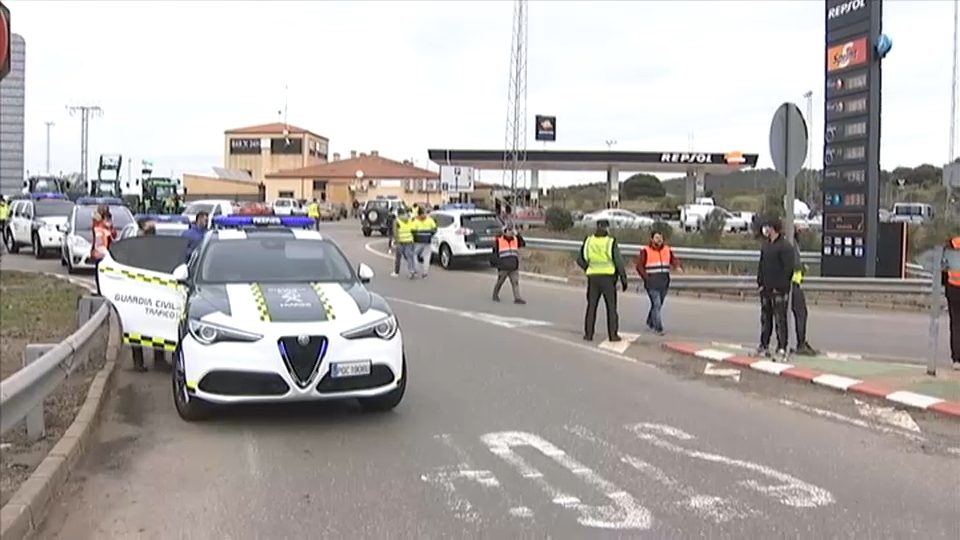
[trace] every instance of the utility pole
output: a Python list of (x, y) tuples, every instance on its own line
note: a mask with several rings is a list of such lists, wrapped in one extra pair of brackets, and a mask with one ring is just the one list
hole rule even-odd
[(524, 184), (524, 169), (526, 160), (527, 140), (527, 33), (528, 29), (527, 14), (527, 0), (515, 0), (514, 5), (513, 22), (508, 90), (508, 107), (506, 123), (503, 185), (509, 177), (513, 207), (517, 206), (517, 189)]
[[(948, 163), (952, 163), (956, 156), (957, 105), (957, 97), (958, 78), (960, 78), (960, 67), (958, 67), (958, 40), (960, 40), (960, 0), (954, 0), (953, 52), (953, 62), (951, 92), (950, 117), (949, 142)], [(946, 191), (946, 197), (945, 214), (949, 219), (951, 212), (952, 187), (948, 181)]]
[(45, 122), (46, 130), (46, 159), (45, 163), (46, 174), (50, 176), (51, 170), (51, 128), (55, 126), (55, 123), (52, 121)]
[(814, 176), (813, 169), (813, 145), (814, 137), (811, 135), (816, 132), (813, 128), (813, 90), (808, 90), (802, 95), (806, 100), (806, 119), (808, 134), (808, 144), (806, 165), (807, 173), (801, 177), (803, 182), (801, 193), (805, 203), (810, 204), (813, 192), (813, 180)]
[(67, 106), (68, 111), (72, 117), (79, 112), (81, 119), (81, 167), (80, 172), (82, 185), (89, 188), (88, 179), (89, 125), (91, 117), (99, 117), (103, 115), (103, 109), (98, 106), (83, 106)]

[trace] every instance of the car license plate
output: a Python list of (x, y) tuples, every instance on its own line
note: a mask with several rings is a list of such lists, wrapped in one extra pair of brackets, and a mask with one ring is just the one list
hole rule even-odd
[(479, 242), (491, 242), (493, 241), (493, 237), (489, 236), (484, 236), (479, 238)]
[(335, 363), (331, 365), (331, 378), (343, 378), (369, 375), (371, 372), (371, 362), (367, 361), (360, 361), (358, 362), (353, 362)]

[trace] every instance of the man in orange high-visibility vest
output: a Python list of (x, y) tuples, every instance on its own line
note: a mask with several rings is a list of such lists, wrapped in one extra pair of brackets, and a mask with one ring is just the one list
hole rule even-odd
[(960, 235), (949, 240), (945, 248), (942, 263), (942, 282), (946, 289), (946, 295), (948, 308), (952, 364), (955, 370), (960, 370)]

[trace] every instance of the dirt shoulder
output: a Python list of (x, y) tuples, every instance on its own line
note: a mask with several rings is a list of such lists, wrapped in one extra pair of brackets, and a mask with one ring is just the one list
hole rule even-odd
[(57, 343), (76, 331), (77, 300), (85, 293), (83, 289), (59, 279), (35, 273), (4, 270), (0, 272), (0, 343), (0, 379), (4, 379), (22, 367), (22, 352), (26, 345), (32, 343)]
[[(0, 371), (4, 379), (20, 369), (24, 347), (31, 343), (57, 343), (76, 331), (77, 300), (87, 291), (59, 279), (39, 274), (4, 269), (0, 274)], [(37, 441), (29, 441), (22, 425), (5, 434), (0, 441), (0, 505), (5, 504), (35, 469), (68, 428), (85, 400), (90, 383), (105, 363), (107, 330), (102, 330), (94, 336), (90, 350), (90, 361), (76, 369), (46, 401), (44, 407), (45, 437)]]

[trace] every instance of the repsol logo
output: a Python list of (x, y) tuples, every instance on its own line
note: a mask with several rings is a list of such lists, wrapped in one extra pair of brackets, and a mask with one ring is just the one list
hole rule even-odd
[(828, 9), (827, 20), (832, 20), (860, 10), (865, 8), (867, 4), (867, 0), (851, 0)]
[(661, 163), (689, 163), (704, 164), (713, 163), (711, 154), (702, 153), (662, 153), (660, 160)]

